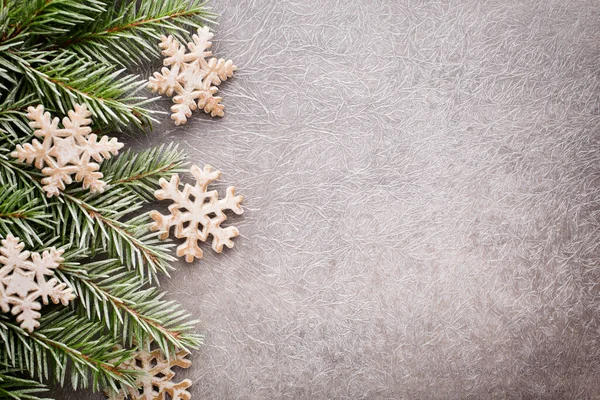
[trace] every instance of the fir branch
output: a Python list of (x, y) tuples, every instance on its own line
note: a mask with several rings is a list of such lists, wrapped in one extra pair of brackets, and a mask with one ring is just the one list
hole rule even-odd
[[(168, 263), (176, 259), (168, 253), (172, 244), (159, 240), (156, 233), (149, 232), (148, 227), (150, 223), (147, 213), (131, 218), (124, 222), (121, 219), (138, 211), (145, 201), (125, 188), (119, 186), (107, 189), (103, 194), (92, 194), (80, 188), (66, 191), (60, 198), (47, 203), (59, 219), (60, 234), (64, 244), (73, 245), (80, 248), (89, 248), (93, 256), (102, 251), (107, 251), (110, 258), (118, 258), (123, 264), (135, 269), (144, 282), (157, 282), (159, 273), (167, 274), (172, 268)], [(4, 173), (10, 176), (21, 178), (30, 185), (35, 182), (39, 190), (39, 177), (32, 174), (21, 164), (11, 161), (4, 161), (0, 156), (0, 164), (7, 167)], [(3, 176), (2, 169), (0, 169), (0, 180)]]
[(123, 65), (132, 64), (138, 64), (144, 60), (150, 60), (149, 55), (158, 56), (159, 52), (156, 43), (162, 34), (171, 34), (181, 38), (181, 33), (190, 28), (200, 28), (204, 23), (213, 21), (214, 15), (207, 11), (204, 0), (165, 0), (158, 2), (113, 2), (107, 5), (107, 10), (97, 16), (93, 24), (69, 32), (57, 41), (57, 47), (66, 48), (75, 52), (81, 56)]
[(104, 129), (119, 130), (130, 123), (142, 128), (148, 127), (154, 121), (146, 104), (155, 99), (146, 99), (135, 94), (147, 84), (136, 76), (125, 74), (114, 66), (136, 64), (152, 55), (159, 55), (157, 41), (162, 34), (173, 34), (181, 40), (189, 28), (199, 27), (212, 18), (202, 1), (177, 0), (129, 2), (112, 2), (96, 0), (6, 0), (0, 4), (0, 88), (9, 91), (26, 83), (27, 89), (21, 91), (28, 94), (35, 93), (37, 102), (45, 105), (48, 110), (61, 110), (63, 113), (72, 108), (74, 102), (86, 103)]
[(9, 2), (5, 1), (0, 1), (0, 40), (4, 40), (2, 39), (7, 37), (7, 31), (10, 25), (10, 13), (11, 7), (9, 6)]
[(107, 182), (113, 187), (125, 187), (130, 193), (138, 195), (143, 200), (154, 200), (154, 192), (159, 186), (158, 182), (160, 178), (166, 178), (174, 173), (183, 172), (184, 160), (184, 153), (175, 146), (171, 145), (167, 146), (161, 146), (152, 148), (139, 153), (135, 153), (128, 150), (117, 157), (107, 160), (102, 164), (101, 169)]
[(123, 360), (131, 357), (133, 352), (117, 348), (117, 342), (104, 337), (98, 338), (98, 328), (96, 322), (86, 321), (69, 309), (58, 307), (56, 311), (47, 313), (40, 319), (41, 328), (29, 334), (11, 321), (4, 315), (0, 315), (0, 335), (3, 339), (0, 351), (0, 362), (12, 366), (20, 371), (27, 371), (40, 379), (51, 379), (63, 385), (68, 367), (70, 367), (72, 385), (75, 389), (79, 387), (88, 388), (91, 379), (93, 391), (107, 387), (116, 388), (133, 385), (135, 377), (131, 372), (117, 367)]
[(123, 342), (130, 346), (135, 342), (143, 343), (150, 337), (167, 353), (172, 353), (179, 349), (196, 348), (201, 341), (201, 337), (192, 333), (193, 326), (196, 322), (191, 320), (188, 313), (180, 309), (172, 302), (162, 300), (163, 295), (155, 288), (145, 288), (141, 283), (136, 273), (122, 266), (119, 260), (108, 259), (79, 266), (63, 266), (59, 272), (66, 282), (70, 282), (86, 312), (89, 319), (94, 319), (105, 324), (115, 337), (122, 336)]
[[(21, 70), (17, 62), (10, 57), (8, 57), (11, 47), (16, 47), (22, 44), (22, 42), (15, 42), (11, 44), (0, 45), (0, 89), (6, 92), (17, 90), (21, 79)], [(1, 101), (5, 105), (10, 105), (7, 100)], [(2, 92), (0, 92), (0, 98), (4, 97)]]
[(45, 205), (39, 198), (31, 195), (35, 188), (31, 187), (27, 189), (19, 189), (14, 185), (0, 185), (0, 235), (4, 237), (11, 233), (20, 237), (30, 245), (34, 245), (33, 240), (40, 244), (44, 243), (37, 232), (44, 232), (44, 227), (51, 230), (55, 228), (55, 222), (52, 222), (52, 214), (48, 213)]
[(26, 1), (18, 0), (4, 0), (3, 5), (6, 10), (8, 23), (0, 39), (0, 43), (5, 41), (24, 36), (44, 35), (49, 36), (65, 33), (72, 29), (78, 23), (90, 22), (94, 20), (94, 15), (104, 11), (104, 2), (96, 0), (87, 0), (83, 2), (79, 0), (30, 0)]
[[(58, 198), (47, 199), (40, 185), (41, 173), (32, 167), (17, 162), (8, 155), (18, 144), (29, 140), (33, 133), (24, 115), (28, 105), (44, 104), (48, 111), (66, 113), (76, 102), (87, 104), (94, 115), (97, 133), (134, 126), (144, 128), (152, 123), (152, 111), (147, 107), (151, 100), (139, 94), (146, 82), (120, 69), (158, 54), (157, 40), (163, 34), (173, 34), (183, 41), (188, 29), (200, 27), (211, 17), (200, 0), (183, 0), (111, 2), (107, 0), (0, 0), (0, 238), (14, 233), (31, 246), (37, 243), (62, 245), (71, 259), (85, 256), (82, 265), (64, 264), (55, 275), (72, 285), (78, 296), (71, 309), (58, 306), (44, 307), (40, 328), (29, 334), (19, 327), (12, 316), (0, 313), (0, 362), (38, 378), (64, 383), (67, 378), (74, 387), (113, 388), (132, 384), (135, 374), (115, 367), (131, 356), (131, 352), (114, 348), (119, 343), (130, 345), (150, 337), (165, 351), (173, 352), (175, 348), (195, 348), (202, 339), (191, 331), (194, 323), (175, 303), (165, 300), (161, 292), (147, 285), (169, 269), (171, 243), (158, 240), (157, 234), (148, 232), (149, 218), (140, 208), (151, 199), (160, 179), (180, 170), (184, 162), (182, 152), (173, 147), (159, 147), (137, 154), (127, 152), (101, 166), (109, 185), (103, 194), (95, 195), (71, 186)], [(33, 398), (40, 387), (29, 387), (25, 381), (20, 399)], [(0, 398), (3, 394), (3, 380), (17, 384), (12, 371), (0, 374)], [(76, 256), (73, 249), (84, 249)]]
[(148, 126), (152, 120), (150, 110), (144, 107), (150, 100), (134, 95), (146, 86), (146, 82), (135, 75), (123, 74), (123, 70), (115, 70), (112, 65), (80, 59), (74, 53), (64, 52), (57, 53), (51, 61), (39, 61), (34, 54), (13, 52), (9, 55), (19, 66), (27, 82), (40, 99), (44, 99), (44, 105), (50, 110), (54, 109), (59, 110), (64, 114), (73, 107), (75, 103), (85, 103), (94, 116), (96, 124), (104, 125), (111, 129), (121, 129), (128, 124), (134, 124), (140, 127)]
[(18, 86), (13, 89), (4, 96), (0, 96), (0, 143), (6, 141), (12, 148), (16, 145), (20, 138), (27, 138), (33, 133), (27, 122), (24, 111), (28, 106), (33, 104), (34, 97), (32, 94), (26, 95), (22, 95), (18, 90)]
[(140, 202), (133, 201), (136, 197), (132, 195), (127, 196), (123, 190), (118, 188), (99, 195), (78, 195), (67, 193), (63, 193), (64, 205), (62, 215), (63, 237), (69, 237), (81, 247), (89, 247), (94, 254), (98, 249), (105, 249), (110, 257), (118, 258), (123, 264), (136, 269), (143, 281), (157, 281), (158, 272), (168, 275), (168, 270), (173, 268), (167, 263), (175, 259), (166, 252), (171, 245), (159, 240), (154, 233), (148, 233), (149, 220), (146, 214), (132, 218), (125, 222), (120, 221), (121, 217), (138, 211), (141, 206)]
[(14, 185), (18, 188), (28, 188), (35, 186), (38, 190), (38, 196), (44, 204), (47, 204), (46, 198), (40, 183), (41, 177), (41, 173), (16, 162), (6, 153), (11, 153), (12, 149), (0, 146), (0, 185)]
[(45, 385), (30, 379), (26, 379), (16, 376), (18, 370), (10, 368), (0, 372), (0, 398), (18, 400), (43, 400), (48, 398), (41, 398), (37, 396), (38, 393), (47, 392), (48, 390)]

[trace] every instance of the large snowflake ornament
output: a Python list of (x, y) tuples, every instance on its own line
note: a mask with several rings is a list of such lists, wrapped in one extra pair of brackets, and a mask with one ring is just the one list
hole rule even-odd
[(40, 254), (35, 252), (23, 251), (24, 245), (19, 239), (9, 234), (1, 243), (0, 252), (0, 307), (4, 313), (11, 311), (16, 316), (21, 328), (31, 332), (40, 325), (37, 319), (42, 315), (38, 312), (41, 308), (40, 300), (46, 305), (51, 301), (55, 304), (61, 303), (66, 306), (74, 297), (71, 287), (55, 278), (46, 280), (46, 276), (52, 276), (56, 268), (65, 260), (61, 257), (63, 250), (50, 249)]
[(209, 235), (213, 236), (212, 247), (216, 252), (221, 253), (224, 245), (231, 249), (234, 244), (231, 239), (239, 235), (238, 229), (232, 226), (224, 228), (219, 226), (226, 220), (225, 210), (231, 210), (237, 214), (242, 214), (243, 210), (240, 204), (243, 200), (243, 196), (236, 196), (234, 187), (227, 187), (225, 198), (219, 199), (217, 190), (207, 191), (208, 185), (220, 178), (221, 171), (213, 171), (211, 166), (206, 165), (202, 171), (198, 166), (194, 165), (190, 170), (197, 182), (195, 186), (185, 184), (183, 191), (179, 189), (180, 180), (178, 175), (174, 174), (169, 181), (161, 177), (159, 183), (162, 188), (155, 192), (155, 197), (160, 200), (168, 199), (174, 202), (168, 207), (172, 215), (166, 216), (156, 211), (151, 211), (150, 216), (155, 221), (150, 229), (154, 231), (160, 231), (160, 239), (167, 239), (171, 227), (175, 227), (174, 232), (176, 238), (186, 238), (185, 242), (177, 248), (177, 257), (185, 256), (186, 262), (191, 262), (196, 258), (202, 258), (203, 253), (198, 245), (198, 241), (206, 241)]
[(175, 375), (171, 368), (176, 366), (183, 368), (188, 368), (192, 365), (191, 361), (185, 358), (188, 354), (184, 349), (167, 359), (161, 349), (156, 349), (151, 351), (146, 349), (140, 349), (132, 359), (121, 364), (118, 368), (137, 371), (141, 372), (140, 376), (136, 379), (135, 388), (129, 388), (127, 391), (123, 390), (117, 393), (107, 393), (109, 400), (122, 400), (126, 399), (135, 400), (165, 400), (169, 394), (171, 400), (191, 400), (191, 395), (187, 390), (192, 384), (192, 380), (186, 379), (177, 383), (171, 381)]
[(202, 109), (213, 116), (224, 116), (224, 106), (220, 103), (223, 98), (214, 96), (218, 90), (217, 85), (233, 76), (236, 67), (231, 60), (218, 59), (212, 56), (212, 52), (208, 50), (212, 44), (210, 40), (213, 36), (208, 27), (204, 27), (191, 37), (193, 42), (187, 44), (189, 52), (172, 36), (162, 37), (162, 41), (159, 45), (165, 57), (161, 73), (157, 72), (150, 78), (148, 87), (154, 92), (171, 96), (175, 93), (173, 100), (175, 104), (170, 108), (173, 113), (171, 117), (176, 125), (185, 124), (195, 108)]
[(75, 181), (82, 182), (85, 189), (99, 193), (103, 191), (107, 184), (100, 179), (104, 176), (99, 170), (99, 164), (103, 159), (107, 159), (116, 154), (124, 145), (115, 139), (104, 136), (99, 140), (96, 134), (91, 134), (90, 121), (88, 117), (92, 114), (87, 109), (86, 105), (75, 105), (73, 110), (68, 111), (68, 116), (62, 119), (63, 128), (59, 128), (59, 118), (52, 119), (50, 113), (44, 111), (44, 106), (29, 107), (27, 116), (30, 121), (30, 127), (35, 128), (34, 135), (44, 140), (40, 143), (37, 139), (23, 145), (17, 145), (11, 156), (22, 162), (35, 165), (46, 177), (41, 181), (48, 197), (57, 196), (64, 190), (66, 185), (72, 183), (74, 174)]

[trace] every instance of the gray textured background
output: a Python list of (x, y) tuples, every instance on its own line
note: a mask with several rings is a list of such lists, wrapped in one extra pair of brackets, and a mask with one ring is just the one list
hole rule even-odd
[[(208, 163), (223, 171), (221, 189), (234, 184), (245, 197), (246, 214), (229, 219), (243, 232), (233, 249), (217, 255), (208, 250), (203, 260), (192, 265), (182, 263), (164, 287), (202, 322), (197, 329), (206, 335), (206, 346), (193, 354), (194, 367), (177, 376), (193, 378), (193, 399), (407, 399), (484, 398), (545, 399), (600, 398), (599, 291), (600, 189), (600, 1), (531, 0), (525, 1), (220, 0), (212, 6), (222, 15), (216, 28), (215, 54), (233, 59), (240, 68), (236, 78), (222, 86), (227, 117), (215, 120), (195, 113), (186, 126), (176, 129), (167, 118), (153, 135), (130, 144), (140, 148), (173, 141), (181, 143), (194, 163)], [(59, 399), (79, 399), (83, 395), (55, 392)]]

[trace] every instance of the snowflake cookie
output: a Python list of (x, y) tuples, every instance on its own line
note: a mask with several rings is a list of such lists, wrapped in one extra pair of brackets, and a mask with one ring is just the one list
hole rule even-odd
[(218, 89), (217, 85), (231, 77), (237, 68), (231, 60), (218, 59), (212, 56), (212, 52), (208, 50), (212, 44), (210, 40), (214, 35), (210, 32), (208, 27), (204, 27), (192, 36), (193, 43), (188, 43), (189, 52), (172, 36), (162, 37), (162, 41), (159, 45), (165, 57), (161, 73), (157, 72), (149, 80), (148, 88), (155, 92), (169, 96), (176, 94), (173, 98), (175, 104), (170, 108), (173, 113), (171, 117), (176, 125), (185, 124), (195, 109), (199, 108), (214, 116), (223, 116), (224, 105), (220, 104), (222, 98), (214, 96)]
[(206, 165), (202, 171), (198, 166), (194, 165), (190, 170), (197, 182), (195, 186), (185, 184), (183, 191), (179, 190), (180, 179), (178, 175), (174, 174), (169, 181), (161, 177), (159, 183), (162, 188), (155, 192), (155, 197), (160, 200), (168, 199), (174, 202), (168, 207), (172, 215), (166, 216), (156, 211), (151, 211), (150, 216), (155, 222), (149, 229), (160, 232), (159, 238), (167, 239), (171, 227), (175, 227), (174, 232), (176, 238), (186, 238), (185, 242), (177, 248), (177, 257), (185, 256), (186, 262), (192, 262), (195, 258), (202, 259), (203, 253), (198, 245), (198, 241), (207, 241), (209, 234), (213, 236), (212, 247), (216, 252), (221, 253), (224, 245), (231, 249), (234, 244), (232, 238), (239, 235), (238, 229), (232, 226), (224, 228), (219, 226), (226, 220), (225, 210), (231, 210), (237, 214), (242, 214), (243, 210), (240, 204), (243, 200), (243, 196), (235, 196), (235, 187), (227, 187), (225, 198), (219, 200), (217, 190), (207, 191), (207, 185), (220, 178), (221, 171), (213, 171), (211, 166)]
[(137, 400), (164, 400), (168, 394), (171, 400), (191, 400), (191, 395), (186, 389), (192, 385), (192, 380), (186, 379), (177, 383), (171, 382), (175, 375), (171, 368), (177, 366), (183, 368), (188, 368), (192, 365), (191, 361), (185, 358), (188, 353), (183, 350), (178, 352), (168, 360), (160, 349), (151, 350), (141, 349), (135, 354), (132, 359), (121, 364), (119, 368), (143, 372), (136, 381), (136, 388), (129, 388), (127, 391), (123, 390), (117, 393), (107, 393), (109, 400), (122, 400), (126, 399)]
[(19, 239), (9, 234), (1, 243), (0, 252), (0, 307), (4, 313), (11, 311), (13, 315), (17, 315), (17, 322), (20, 322), (20, 327), (31, 332), (40, 325), (37, 319), (42, 315), (37, 311), (41, 309), (40, 299), (46, 306), (50, 300), (55, 304), (61, 303), (65, 305), (75, 297), (71, 287), (55, 278), (46, 281), (45, 276), (52, 276), (56, 268), (64, 261), (61, 256), (64, 250), (56, 250), (54, 247), (40, 254), (36, 252), (23, 251), (24, 245)]
[(30, 121), (30, 127), (35, 128), (34, 135), (43, 139), (41, 144), (37, 139), (23, 145), (17, 145), (11, 156), (22, 162), (35, 165), (46, 177), (42, 179), (43, 188), (48, 197), (58, 196), (65, 187), (73, 181), (72, 175), (75, 175), (75, 181), (82, 182), (85, 189), (89, 188), (91, 192), (102, 193), (106, 184), (100, 179), (104, 176), (99, 170), (99, 163), (104, 159), (110, 158), (111, 154), (116, 155), (123, 146), (117, 139), (104, 136), (99, 140), (96, 134), (91, 134), (91, 129), (88, 125), (92, 122), (88, 118), (91, 114), (87, 109), (86, 105), (75, 104), (74, 110), (68, 111), (68, 116), (62, 119), (63, 128), (58, 128), (59, 118), (52, 119), (50, 113), (44, 111), (44, 106), (29, 107), (27, 117)]

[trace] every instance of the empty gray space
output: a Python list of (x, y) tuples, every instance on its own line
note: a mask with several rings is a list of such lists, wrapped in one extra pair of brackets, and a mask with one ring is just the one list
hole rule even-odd
[[(193, 379), (192, 399), (600, 399), (599, 291), (600, 275), (600, 101), (600, 1), (530, 0), (522, 1), (224, 0), (213, 3), (213, 10), (221, 14), (214, 39), (216, 56), (233, 59), (240, 69), (235, 78), (221, 86), (227, 115), (219, 120), (195, 113), (184, 127), (174, 127), (167, 115), (147, 138), (126, 139), (136, 149), (177, 141), (196, 165), (209, 164), (223, 172), (219, 191), (233, 184), (246, 197), (244, 216), (231, 215), (227, 222), (241, 229), (234, 248), (217, 255), (205, 245), (205, 258), (192, 264), (178, 263), (171, 279), (164, 279), (162, 286), (200, 321), (197, 330), (205, 335), (205, 345), (191, 355), (193, 367), (176, 375)], [(59, 399), (103, 398), (61, 389), (53, 393)], [(168, 111), (170, 99), (155, 106)], [(158, 64), (141, 71), (147, 77)]]

